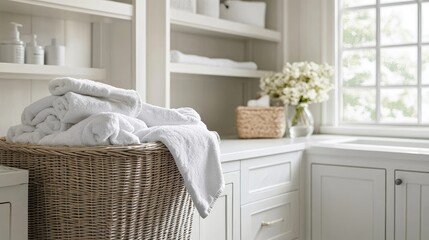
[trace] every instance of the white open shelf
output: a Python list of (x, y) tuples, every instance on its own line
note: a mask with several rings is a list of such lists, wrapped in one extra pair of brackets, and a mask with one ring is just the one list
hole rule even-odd
[(80, 15), (84, 14), (86, 15), (98, 17), (106, 17), (127, 20), (131, 20), (133, 15), (133, 6), (130, 4), (104, 0), (62, 0), (60, 1), (56, 0), (0, 0), (0, 11), (17, 13), (40, 16), (48, 16), (64, 18), (77, 18), (75, 14)]
[(183, 11), (172, 9), (170, 11), (170, 16), (171, 26), (173, 30), (178, 30), (191, 32), (204, 33), (214, 34), (224, 36), (231, 36), (255, 39), (258, 39), (275, 42), (281, 42), (281, 33), (277, 31), (266, 29), (256, 26), (249, 25), (231, 21), (197, 14), (190, 13)]
[(223, 76), (232, 77), (255, 78), (260, 78), (270, 73), (270, 71), (256, 70), (241, 69), (229, 68), (224, 68), (201, 65), (192, 64), (170, 63), (170, 72), (173, 73), (191, 74), (204, 75)]
[(94, 80), (104, 80), (106, 77), (106, 72), (104, 69), (92, 68), (71, 67), (67, 66), (38, 65), (28, 64), (1, 63), (0, 63), (0, 79), (21, 79), (44, 80), (51, 80), (52, 78), (68, 76), (69, 77), (82, 78)]

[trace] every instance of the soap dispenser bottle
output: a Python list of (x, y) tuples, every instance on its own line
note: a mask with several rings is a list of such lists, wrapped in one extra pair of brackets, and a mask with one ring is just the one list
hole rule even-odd
[(65, 47), (61, 45), (58, 45), (56, 40), (54, 37), (51, 41), (51, 45), (45, 47), (45, 61), (47, 65), (65, 65)]
[(37, 36), (38, 35), (34, 34), (31, 42), (26, 45), (25, 52), (25, 63), (30, 64), (44, 65), (44, 49), (42, 46), (38, 46), (37, 43)]
[(18, 30), (18, 27), (22, 27), (22, 25), (18, 23), (12, 22), (11, 22), (13, 30), (10, 33), (10, 38), (11, 39), (0, 42), (0, 62), (15, 63), (23, 64), (24, 62), (24, 58), (25, 46), (24, 42), (20, 40), (20, 34)]

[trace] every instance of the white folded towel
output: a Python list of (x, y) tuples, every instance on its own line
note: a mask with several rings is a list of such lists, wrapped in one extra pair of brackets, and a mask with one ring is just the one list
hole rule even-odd
[(130, 90), (118, 88), (105, 84), (85, 79), (77, 79), (66, 77), (64, 78), (58, 78), (50, 81), (48, 85), (50, 93), (53, 95), (63, 95), (69, 92), (111, 100), (115, 100), (127, 106), (128, 115), (133, 117), (138, 115), (140, 111), (142, 102), (139, 94), (134, 90)]
[(142, 120), (150, 127), (154, 126), (171, 125), (186, 125), (191, 124), (193, 125), (198, 124), (202, 124), (200, 115), (192, 108), (187, 108), (169, 109), (160, 107), (145, 103), (143, 103), (142, 108), (138, 117), (138, 119)]
[(220, 162), (220, 151), (218, 143), (218, 137), (215, 133), (208, 131), (205, 126), (195, 125), (177, 125), (175, 126), (158, 126), (139, 131), (136, 134), (142, 143), (147, 142), (160, 141), (166, 145), (174, 158), (177, 166), (184, 180), (185, 185), (192, 198), (192, 200), (202, 218), (207, 217), (211, 210), (215, 202), (225, 187)]
[(44, 135), (52, 134), (59, 131), (63, 131), (67, 130), (70, 126), (66, 124), (62, 124), (60, 120), (55, 116), (53, 115), (49, 115), (45, 120), (37, 125), (36, 126), (36, 130), (40, 130)]
[[(69, 124), (65, 124), (60, 121), (55, 115), (51, 114), (47, 114), (47, 115), (43, 117), (43, 120), (39, 119), (39, 123), (35, 126), (32, 126), (24, 124), (17, 125), (9, 128), (6, 139), (13, 142), (19, 143), (23, 143), (38, 144), (41, 139), (47, 135), (54, 134), (54, 133), (67, 130), (70, 126)], [(41, 111), (48, 112), (49, 108)], [(38, 114), (39, 117), (43, 114)]]
[(92, 115), (103, 112), (110, 112), (121, 113), (128, 116), (132, 117), (136, 117), (140, 110), (141, 109), (137, 110), (135, 105), (129, 105), (125, 102), (116, 101), (115, 99), (101, 98), (78, 94), (73, 92), (69, 92), (64, 95), (57, 98), (53, 103), (53, 107), (57, 115), (63, 123), (77, 123), (82, 120)]
[(20, 143), (29, 143), (34, 144), (33, 136), (32, 136), (36, 128), (32, 126), (20, 124), (20, 125), (13, 126), (8, 129), (6, 137), (6, 140), (11, 142)]
[(40, 140), (39, 144), (52, 145), (67, 145), (71, 146), (86, 145), (108, 145), (112, 144), (119, 145), (124, 145), (139, 144), (140, 142), (138, 137), (133, 133), (147, 128), (146, 124), (142, 121), (119, 113), (98, 113), (87, 118), (74, 125), (66, 131), (59, 132), (46, 136)]
[(258, 69), (256, 63), (252, 62), (239, 62), (228, 59), (218, 58), (210, 58), (202, 56), (187, 54), (185, 54), (179, 51), (175, 50), (171, 50), (170, 53), (170, 62), (181, 63), (196, 64), (212, 66), (217, 67), (231, 68), (250, 69), (254, 70)]
[[(42, 122), (46, 119), (47, 115), (53, 114), (52, 109), (52, 104), (54, 100), (58, 98), (58, 96), (48, 96), (37, 101), (24, 108), (21, 117), (22, 124), (34, 126)], [(46, 110), (46, 109), (50, 109), (51, 110)]]
[(254, 100), (253, 99), (248, 101), (247, 104), (248, 107), (269, 107), (270, 105), (270, 99), (268, 95), (264, 95), (258, 99)]

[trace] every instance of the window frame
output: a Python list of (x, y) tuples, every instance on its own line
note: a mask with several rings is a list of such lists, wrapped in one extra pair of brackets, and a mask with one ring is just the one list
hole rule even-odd
[[(342, 0), (322, 0), (327, 7), (322, 10), (322, 26), (325, 25), (325, 29), (331, 30), (326, 34), (322, 34), (322, 46), (333, 51), (331, 53), (325, 52), (322, 57), (322, 59), (336, 66), (334, 81), (335, 87), (331, 94), (330, 100), (322, 105), (322, 116), (320, 132), (326, 134), (341, 134), (356, 135), (379, 136), (402, 137), (429, 138), (429, 123), (422, 123), (422, 91), (423, 87), (429, 87), (429, 84), (422, 84), (422, 47), (429, 46), (428, 42), (422, 43), (422, 3), (429, 3), (429, 0), (420, 0), (406, 1), (395, 3), (385, 3), (381, 4), (380, 0), (376, 0), (376, 4), (354, 7), (343, 9), (341, 5)], [(380, 100), (380, 90), (388, 88), (399, 88), (403, 86), (380, 86), (380, 50), (384, 48), (395, 47), (410, 46), (417, 47), (417, 83), (414, 85), (404, 85), (404, 87), (409, 87), (418, 91), (417, 123), (390, 123), (380, 122), (380, 111), (381, 107)], [(365, 87), (343, 87), (341, 76), (342, 66), (342, 53), (351, 49), (374, 49), (376, 53), (376, 85), (369, 88), (376, 90), (376, 122), (365, 123), (353, 122), (342, 122), (343, 111), (342, 92), (346, 89), (362, 89)], [(380, 46), (380, 7), (409, 5), (412, 4), (417, 5), (418, 18), (417, 43), (407, 44), (396, 44)], [(360, 10), (362, 9), (375, 9), (376, 13), (376, 46), (364, 47), (342, 48), (342, 23), (341, 19), (344, 12)]]

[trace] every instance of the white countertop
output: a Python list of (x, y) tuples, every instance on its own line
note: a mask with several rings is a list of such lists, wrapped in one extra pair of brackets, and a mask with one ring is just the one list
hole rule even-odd
[(300, 138), (292, 139), (288, 138), (272, 139), (246, 139), (228, 138), (222, 139), (220, 144), (221, 154), (221, 162), (224, 162), (257, 157), (303, 150), (305, 149), (307, 144), (322, 141), (335, 139), (340, 138), (339, 136), (325, 135), (314, 135), (308, 138)]
[(257, 157), (303, 150), (309, 147), (314, 148), (322, 148), (326, 150), (333, 149), (353, 150), (386, 153), (415, 154), (424, 155), (429, 155), (429, 140), (406, 139), (396, 138), (363, 137), (336, 135), (314, 135), (308, 138), (300, 138), (292, 139), (288, 138), (272, 139), (248, 139), (226, 138), (222, 138), (220, 145), (221, 151), (221, 162), (225, 162)]

